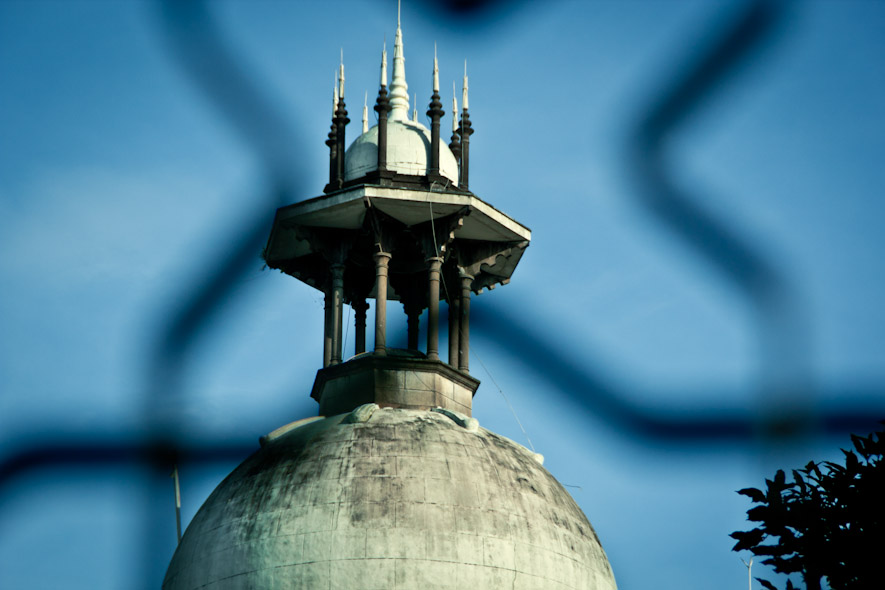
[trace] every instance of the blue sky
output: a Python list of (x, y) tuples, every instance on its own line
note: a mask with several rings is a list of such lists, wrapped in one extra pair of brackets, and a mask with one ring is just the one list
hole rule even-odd
[[(147, 360), (171, 316), (251, 219), (274, 217), (261, 164), (176, 60), (151, 2), (5, 2), (0, 6), (0, 451), (7, 455), (42, 440), (90, 435), (134, 439), (143, 434)], [(471, 188), (481, 197), (533, 229), (533, 241), (510, 284), (475, 299), (475, 308), (497, 308), (545, 335), (576, 364), (604, 374), (631, 403), (660, 412), (718, 408), (749, 416), (759, 405), (760, 359), (749, 306), (709, 265), (638, 203), (628, 139), (644, 108), (742, 3), (672, 2), (527, 2), (484, 15), (472, 26), (406, 3), (403, 13), (407, 81), (423, 112), (429, 101), (433, 44), (438, 43), (442, 87), (458, 79), (468, 59), (471, 115)], [(671, 139), (670, 163), (677, 183), (774, 262), (798, 294), (791, 303), (805, 319), (806, 405), (821, 411), (858, 403), (885, 416), (885, 264), (882, 236), (885, 190), (885, 68), (885, 5), (874, 2), (811, 2), (793, 6), (778, 37), (715, 92)], [(488, 329), (473, 334), (471, 371), (482, 381), (473, 412), (483, 426), (528, 445), (496, 385), (506, 394), (545, 464), (569, 488), (600, 534), (621, 588), (743, 588), (747, 575), (727, 533), (745, 526), (746, 501), (733, 490), (759, 484), (776, 469), (834, 455), (848, 440), (812, 435), (782, 450), (758, 444), (666, 444), (648, 440), (584, 410), (581, 392), (561, 392), (530, 368), (534, 358)], [(180, 402), (166, 410), (184, 421), (193, 440), (253, 441), (281, 424), (316, 412), (308, 391), (321, 360), (321, 294), (263, 266), (256, 257), (187, 354)], [(290, 170), (305, 198), (320, 194), (329, 168), (326, 146), (333, 74), (343, 47), (353, 140), (365, 91), (373, 100), (382, 38), (393, 44), (394, 2), (339, 2), (336, 24), (327, 3), (216, 2), (209, 9), (243, 67), (285, 120), (292, 141)], [(39, 472), (0, 491), (0, 586), (4, 588), (126, 588), (139, 552), (140, 473), (136, 470)], [(232, 465), (182, 466), (184, 515), (187, 520)], [(156, 575), (158, 582), (175, 543), (171, 535)], [(391, 331), (405, 321), (391, 308)]]

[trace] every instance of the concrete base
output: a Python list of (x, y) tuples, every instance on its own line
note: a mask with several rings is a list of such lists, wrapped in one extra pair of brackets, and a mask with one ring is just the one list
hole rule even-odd
[(402, 355), (389, 349), (387, 357), (367, 353), (343, 363), (319, 370), (311, 394), (320, 404), (319, 415), (332, 416), (351, 411), (362, 404), (375, 403), (382, 407), (388, 407), (427, 410), (440, 407), (472, 416), (472, 398), (480, 384), (479, 380), (441, 361), (430, 360), (407, 353)]

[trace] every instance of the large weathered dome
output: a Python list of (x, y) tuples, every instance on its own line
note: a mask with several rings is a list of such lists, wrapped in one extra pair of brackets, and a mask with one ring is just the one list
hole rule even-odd
[(449, 412), (389, 409), (370, 404), (336, 417), (307, 419), (279, 429), (264, 439), (262, 448), (237, 468), (214, 491), (192, 521), (169, 566), (163, 586), (164, 590), (256, 588), (265, 589), (529, 588), (615, 590), (612, 571), (592, 526), (567, 492), (540, 464), (539, 457), (513, 442), (479, 427), (475, 420)]
[[(431, 142), (431, 132), (418, 122), (407, 120), (392, 120), (388, 122), (387, 155), (387, 169), (401, 174), (425, 176), (429, 173)], [(378, 127), (374, 126), (357, 138), (345, 152), (345, 182), (364, 176), (369, 172), (377, 170), (378, 146)], [(458, 186), (458, 163), (450, 148), (441, 140), (439, 140), (440, 161), (439, 174), (450, 180), (452, 185)]]

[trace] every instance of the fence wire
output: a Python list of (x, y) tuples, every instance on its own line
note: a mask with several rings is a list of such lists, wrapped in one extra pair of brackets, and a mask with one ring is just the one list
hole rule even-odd
[[(751, 310), (761, 358), (760, 406), (739, 414), (726, 407), (659, 413), (637, 405), (591, 360), (561, 346), (516, 310), (484, 305), (476, 306), (471, 326), (499, 346), (499, 352), (521, 362), (543, 382), (579, 403), (590, 414), (615, 424), (623, 435), (650, 445), (730, 443), (754, 445), (761, 439), (775, 442), (813, 430), (830, 434), (864, 432), (874, 428), (881, 407), (827, 407), (817, 411), (808, 406), (810, 382), (808, 353), (804, 346), (808, 319), (800, 315), (800, 295), (766, 251), (704, 208), (702, 196), (687, 193), (674, 182), (670, 139), (740, 69), (754, 66), (787, 30), (788, 15), (801, 7), (778, 2), (754, 1), (726, 9), (722, 18), (694, 47), (687, 61), (674, 67), (669, 83), (651, 98), (628, 138), (627, 165), (636, 172), (635, 199), (662, 228), (687, 244), (715, 273), (719, 273)], [(182, 434), (186, 425), (174, 411), (186, 394), (180, 385), (196, 340), (214, 320), (239, 279), (251, 268), (265, 240), (275, 207), (306, 197), (302, 153), (316, 148), (275, 107), (275, 99), (254, 81), (215, 22), (211, 2), (162, 0), (156, 4), (157, 26), (171, 56), (227, 122), (260, 165), (266, 188), (238, 233), (218, 241), (228, 245), (205, 276), (189, 285), (182, 304), (169, 308), (168, 321), (158, 333), (143, 393), (148, 436), (138, 441), (69, 439), (59, 438), (24, 448), (0, 461), (0, 496), (25, 474), (71, 466), (93, 471), (135, 465), (150, 471), (155, 487), (145, 495), (142, 575), (145, 588), (156, 588), (164, 567), (169, 506), (169, 473), (175, 463), (238, 462), (254, 448), (221, 440), (195, 444)], [(522, 2), (454, 0), (441, 4), (427, 2), (420, 8), (482, 31), (510, 11), (518, 10)], [(652, 392), (664, 398), (671, 392)]]

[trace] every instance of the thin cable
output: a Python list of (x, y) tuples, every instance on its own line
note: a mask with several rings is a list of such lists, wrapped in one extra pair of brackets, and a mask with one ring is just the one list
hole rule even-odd
[(475, 350), (475, 344), (470, 351), (472, 355), (480, 364), (505, 401), (514, 417), (522, 432), (528, 442), (529, 446), (533, 452), (537, 452), (534, 447), (531, 440), (521, 422), (514, 408), (507, 397), (486, 366), (477, 354)]
[[(474, 347), (471, 351), (473, 355), (483, 368), (505, 401), (509, 408), (533, 452), (536, 452), (530, 438), (518, 417), (517, 413), (502, 389), (495, 380), (488, 369), (476, 353)], [(428, 203), (430, 212), (431, 229), (433, 235), (433, 239), (436, 256), (439, 257), (439, 249), (436, 238), (434, 218), (432, 203)], [(439, 274), (446, 294), (447, 301), (451, 301), (442, 273)]]
[(435, 251), (437, 258), (439, 255), (439, 248), (437, 243), (435, 231), (434, 216), (432, 208), (432, 203), (429, 202), (428, 205), (429, 205), (431, 226), (433, 239)]
[(451, 314), (451, 301), (445, 280), (445, 273), (441, 272), (440, 275), (440, 279), (442, 283), (444, 292), (445, 292), (447, 304)]

